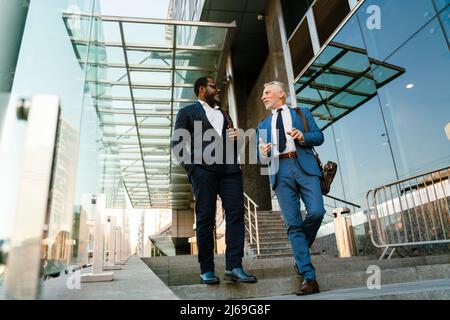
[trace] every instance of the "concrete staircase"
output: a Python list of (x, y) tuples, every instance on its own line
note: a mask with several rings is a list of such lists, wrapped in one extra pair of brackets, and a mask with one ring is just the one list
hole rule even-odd
[[(392, 259), (379, 261), (375, 257), (364, 256), (341, 259), (333, 257), (319, 256), (313, 256), (313, 262), (317, 270), (317, 276), (322, 292), (318, 295), (311, 296), (310, 299), (318, 298), (322, 295), (347, 290), (346, 294), (330, 295), (336, 299), (381, 299), (382, 295), (397, 299), (406, 298), (418, 293), (411, 290), (407, 291), (409, 295), (396, 294), (394, 290), (390, 290), (388, 295), (380, 291), (367, 289), (367, 278), (372, 275), (367, 273), (367, 268), (372, 265), (378, 265), (381, 270), (381, 282), (382, 288), (387, 285), (400, 286), (406, 283), (410, 283), (408, 289), (415, 285), (425, 287), (427, 295), (422, 297), (450, 296), (450, 285), (436, 288), (441, 292), (434, 292), (432, 285), (423, 285), (425, 281), (437, 280), (437, 283), (449, 284), (450, 272), (450, 255), (434, 256)], [(293, 257), (282, 257), (262, 259), (244, 259), (243, 263), (246, 271), (258, 277), (258, 284), (238, 284), (223, 281), (224, 256), (215, 256), (216, 272), (221, 280), (220, 285), (210, 286), (199, 284), (199, 267), (196, 256), (176, 256), (174, 257), (164, 257), (144, 258), (143, 260), (160, 278), (177, 295), (182, 299), (206, 300), (211, 299), (248, 299), (252, 298), (281, 299), (292, 299), (301, 281), (293, 271)], [(349, 294), (348, 290), (354, 293)]]
[(257, 255), (257, 248), (256, 243), (250, 244), (248, 234), (246, 234), (246, 255), (252, 258), (264, 259), (267, 258), (275, 258), (288, 257), (292, 255), (291, 250), (291, 246), (287, 236), (287, 232), (281, 212), (275, 211), (258, 211), (259, 236), (260, 242), (260, 255)]

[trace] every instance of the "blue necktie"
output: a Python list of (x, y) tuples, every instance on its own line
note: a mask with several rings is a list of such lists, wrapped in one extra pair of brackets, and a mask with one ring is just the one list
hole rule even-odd
[(276, 128), (278, 131), (278, 149), (279, 153), (283, 153), (283, 152), (286, 148), (286, 138), (285, 131), (283, 123), (282, 114), (282, 108), (281, 108), (277, 110), (278, 114), (278, 115), (276, 123)]

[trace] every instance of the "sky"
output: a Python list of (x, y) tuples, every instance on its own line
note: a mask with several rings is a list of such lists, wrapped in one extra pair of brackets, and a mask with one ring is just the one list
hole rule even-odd
[(100, 0), (101, 11), (103, 15), (125, 16), (129, 16), (150, 18), (154, 18), (165, 19), (167, 16), (169, 1), (170, 0), (105, 0)]

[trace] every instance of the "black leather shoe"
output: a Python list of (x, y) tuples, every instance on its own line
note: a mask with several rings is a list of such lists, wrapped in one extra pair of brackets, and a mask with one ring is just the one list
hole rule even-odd
[(209, 271), (200, 275), (201, 283), (202, 284), (219, 284), (220, 282), (219, 278), (217, 277), (213, 271)]
[(224, 280), (229, 281), (233, 281), (239, 283), (239, 282), (248, 283), (254, 283), (258, 282), (256, 277), (252, 275), (248, 275), (243, 269), (244, 268), (238, 267), (240, 268), (234, 268), (234, 269), (230, 271), (226, 270), (224, 276)]

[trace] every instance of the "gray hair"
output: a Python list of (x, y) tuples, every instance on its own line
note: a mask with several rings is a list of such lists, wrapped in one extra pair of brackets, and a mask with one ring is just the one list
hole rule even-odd
[(281, 89), (286, 93), (287, 93), (287, 89), (286, 85), (282, 82), (278, 81), (272, 81), (268, 83), (266, 83), (264, 84), (264, 88), (271, 85), (277, 86)]

